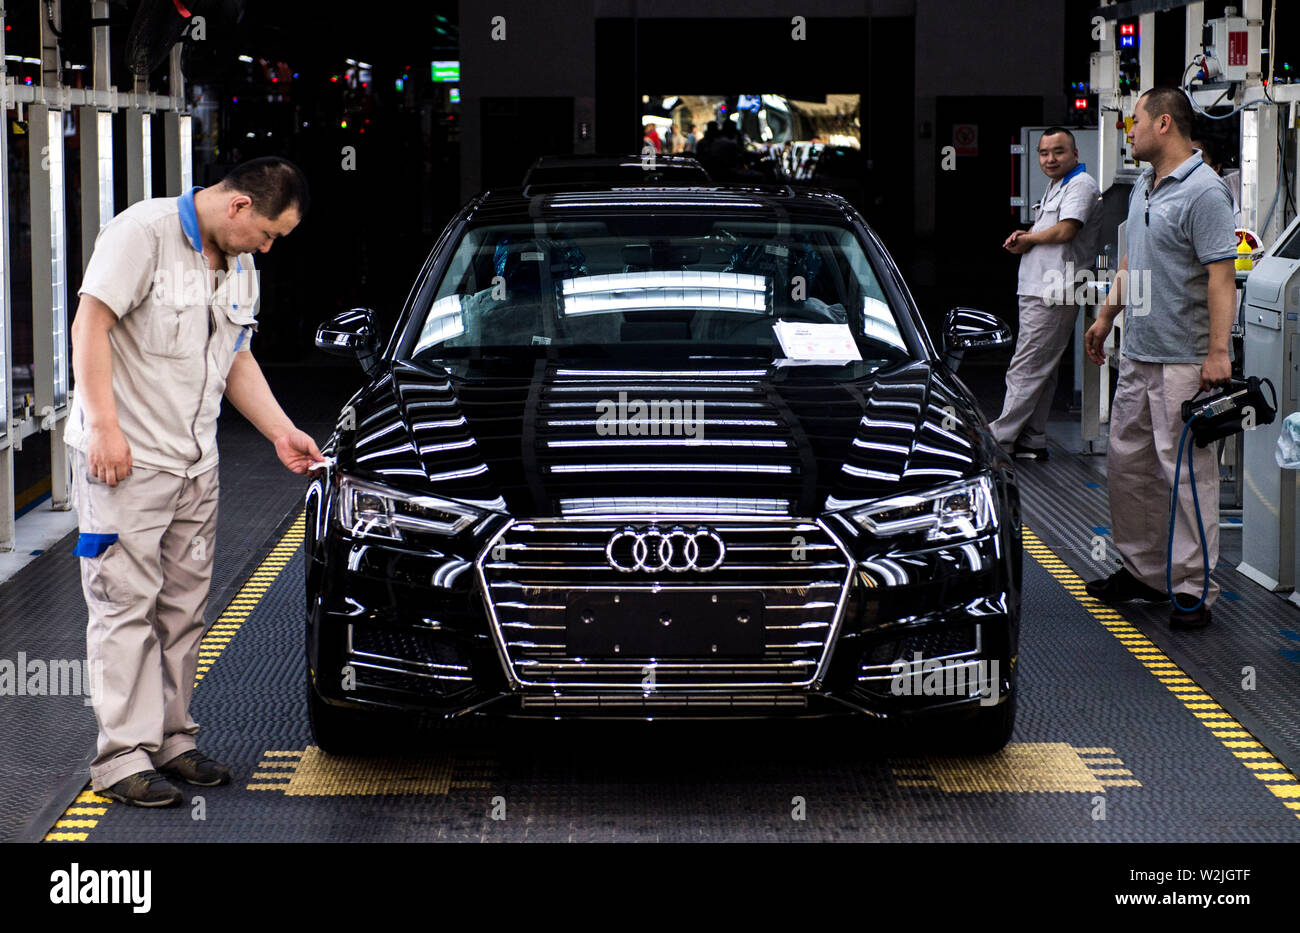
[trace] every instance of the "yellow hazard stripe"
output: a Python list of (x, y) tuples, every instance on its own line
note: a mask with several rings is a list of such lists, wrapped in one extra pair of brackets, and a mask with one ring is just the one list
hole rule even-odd
[[(270, 588), (301, 547), (305, 536), (305, 514), (300, 512), (289, 528), (240, 589), (200, 642), (195, 681), (196, 687)], [(68, 807), (42, 839), (48, 842), (84, 842), (101, 817), (106, 813), (109, 799), (95, 793), (87, 786)]]
[(1287, 805), (1300, 819), (1300, 807), (1293, 807), (1289, 801), (1300, 799), (1300, 780), (1229, 713), (1225, 711), (1137, 628), (1114, 609), (1087, 594), (1083, 580), (1066, 565), (1028, 528), (1022, 526), (1024, 550), (1062, 585), (1083, 609), (1113, 635), (1126, 650), (1155, 676), (1204, 727), (1255, 777), (1262, 782), (1274, 795), (1287, 801)]

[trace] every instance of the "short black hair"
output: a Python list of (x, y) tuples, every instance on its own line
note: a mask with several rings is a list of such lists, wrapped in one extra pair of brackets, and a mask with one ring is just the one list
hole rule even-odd
[(300, 217), (305, 216), (309, 205), (308, 184), (303, 173), (295, 164), (286, 159), (274, 155), (246, 161), (236, 166), (227, 173), (220, 184), (246, 195), (252, 200), (254, 211), (274, 221), (289, 207), (296, 207)]
[(1071, 141), (1071, 145), (1077, 149), (1077, 143), (1073, 134), (1070, 130), (1059, 126), (1053, 126), (1047, 128), (1042, 132), (1042, 136), (1049, 136), (1059, 134), (1065, 134)]
[(1169, 115), (1178, 133), (1185, 138), (1191, 136), (1194, 114), (1186, 93), (1181, 89), (1169, 87), (1153, 87), (1142, 94), (1138, 100), (1146, 100), (1145, 109), (1149, 117), (1154, 120), (1165, 114)]

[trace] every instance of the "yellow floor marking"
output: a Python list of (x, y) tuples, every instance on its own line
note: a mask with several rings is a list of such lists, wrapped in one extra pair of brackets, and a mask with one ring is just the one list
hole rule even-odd
[[(284, 772), (257, 771), (245, 789), (277, 791), (289, 796), (445, 795), (454, 788), (480, 788), (489, 786), (493, 762), (477, 759), (461, 760), (455, 752), (432, 752), (420, 755), (384, 757), (363, 755), (349, 756), (328, 755), (315, 746), (307, 746), (297, 763), (263, 759), (258, 768), (285, 767), (292, 769)], [(267, 756), (285, 754), (268, 752)]]
[[(934, 786), (947, 793), (1104, 793), (1106, 786), (1114, 786), (1110, 775), (1132, 776), (1125, 768), (1093, 768), (1094, 762), (1110, 764), (1119, 760), (1110, 756), (1101, 760), (1084, 757), (1081, 753), (1093, 749), (1077, 749), (1066, 743), (1013, 743), (993, 755), (965, 757), (928, 757), (920, 761), (904, 759), (890, 765), (896, 778), (906, 777), (910, 780), (896, 780), (899, 786)], [(1140, 781), (1124, 782), (1140, 787)], [(923, 776), (929, 780), (916, 780)]]
[[(992, 792), (1102, 792), (1109, 787), (1142, 785), (1126, 768), (1097, 766), (1123, 764), (1110, 747), (1073, 747), (1065, 743), (1011, 743), (996, 755), (971, 758), (936, 757), (919, 762), (900, 762), (893, 769), (898, 786), (937, 788), (949, 793)], [(454, 787), (489, 787), (491, 761), (457, 761), (455, 756), (433, 754), (411, 757), (330, 756), (311, 746), (304, 750), (267, 750), (258, 766), (257, 771), (246, 789), (275, 791), (290, 796), (405, 794), (445, 794)], [(1300, 819), (1300, 781), (1229, 715), (1196, 711), (1218, 708), (1205, 693), (1123, 616), (1087, 595), (1082, 580), (1026, 527), (1024, 548), (1106, 629), (1229, 748), (1253, 748), (1232, 753), (1276, 796)], [(301, 514), (243, 586), (200, 644), (205, 662), (196, 677), (196, 686), (290, 561), (304, 539), (304, 520)], [(85, 805), (111, 802), (86, 787), (44, 837), (45, 841), (85, 841), (89, 833), (66, 831), (75, 828), (93, 828), (99, 820), (76, 817), (102, 816), (108, 808)], [(1238, 728), (1223, 731), (1225, 724)]]
[[(304, 515), (300, 512), (289, 528), (240, 589), (200, 642), (195, 680), (196, 688), (251, 613), (303, 544), (305, 529)], [(85, 842), (88, 832), (66, 832), (70, 827), (94, 829), (99, 819), (78, 819), (74, 817), (103, 816), (108, 808), (86, 808), (85, 804), (107, 804), (113, 801), (94, 793), (88, 785), (74, 800), (42, 839), (48, 842)]]
[[(1278, 797), (1300, 796), (1300, 781), (1257, 741), (1235, 741), (1241, 739), (1254, 739), (1253, 735), (1217, 704), (1156, 647), (1145, 647), (1150, 643), (1135, 626), (1123, 622), (1120, 614), (1086, 593), (1082, 579), (1069, 568), (1059, 566), (1060, 560), (1029, 528), (1023, 527), (1024, 549), (1047, 570), (1095, 620), (1099, 621), (1131, 655), (1146, 668), (1228, 749), (1248, 747), (1258, 750), (1249, 754), (1260, 761), (1245, 761), (1239, 751), (1233, 753), (1240, 763), (1261, 780), (1287, 779), (1290, 783), (1265, 785)], [(1123, 782), (1107, 782), (1108, 787)]]

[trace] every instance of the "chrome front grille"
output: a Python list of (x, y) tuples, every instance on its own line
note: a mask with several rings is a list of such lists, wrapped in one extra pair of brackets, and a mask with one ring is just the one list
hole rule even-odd
[[(818, 522), (712, 516), (681, 518), (650, 517), (522, 521), (513, 523), (495, 537), (477, 563), (498, 648), (516, 687), (625, 691), (641, 697), (713, 689), (776, 689), (807, 686), (821, 675), (840, 623), (851, 562), (842, 545)], [(568, 645), (567, 604), (573, 594), (598, 594), (612, 602), (623, 594), (662, 593), (695, 592), (703, 602), (725, 600), (731, 591), (762, 602), (761, 635), (753, 635), (757, 649), (746, 657), (713, 657), (706, 649), (685, 657), (669, 643), (660, 658), (642, 655), (583, 657)], [(711, 571), (620, 571), (610, 565), (605, 550), (612, 536), (629, 527), (644, 528), (653, 525), (662, 529), (706, 527), (720, 536), (726, 547), (725, 561)]]
[(547, 693), (540, 695), (525, 695), (520, 698), (521, 710), (624, 711), (639, 712), (669, 709), (673, 712), (707, 712), (719, 710), (770, 710), (805, 709), (809, 706), (807, 695), (687, 694), (680, 693), (647, 695), (632, 693), (617, 695), (567, 696)]

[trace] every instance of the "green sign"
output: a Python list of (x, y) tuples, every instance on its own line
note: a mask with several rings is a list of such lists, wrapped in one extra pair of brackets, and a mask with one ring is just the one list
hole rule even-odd
[(432, 61), (432, 80), (435, 82), (459, 82), (460, 74), (460, 64), (458, 60), (453, 61)]

